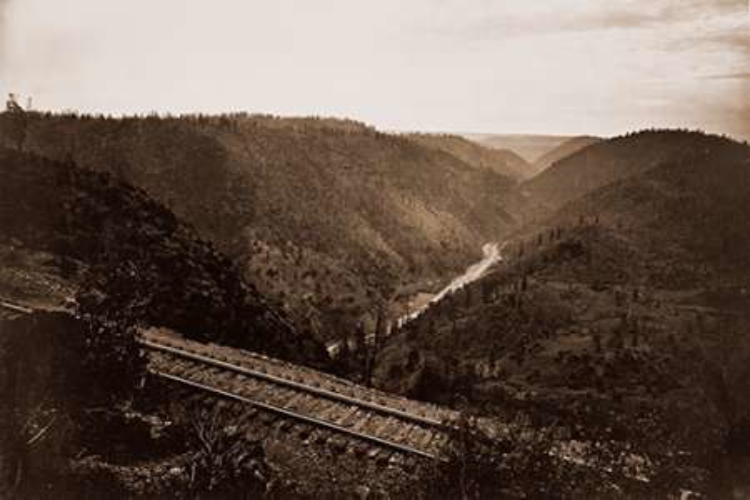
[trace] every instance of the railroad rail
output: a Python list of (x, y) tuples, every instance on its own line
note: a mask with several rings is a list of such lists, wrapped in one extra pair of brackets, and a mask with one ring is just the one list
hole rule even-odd
[(269, 358), (218, 346), (202, 344), (181, 339), (155, 339), (154, 330), (143, 332), (141, 343), (149, 354), (149, 369), (151, 373), (166, 380), (201, 391), (207, 395), (246, 404), (255, 409), (307, 429), (300, 432), (307, 434), (315, 428), (343, 437), (353, 449), (362, 444), (370, 448), (368, 455), (375, 456), (385, 453), (396, 453), (428, 459), (440, 459), (442, 447), (447, 441), (446, 425), (442, 422), (450, 412), (432, 406), (398, 398), (308, 369)]
[[(331, 437), (322, 440), (358, 452), (366, 452), (368, 457), (380, 460), (403, 456), (434, 460), (441, 458), (441, 451), (448, 438), (444, 422), (456, 417), (453, 411), (433, 405), (410, 400), (361, 386), (319, 371), (249, 352), (227, 347), (190, 341), (167, 329), (149, 328), (141, 331), (139, 342), (148, 356), (148, 370), (153, 376), (187, 389), (201, 398), (217, 399), (236, 403), (248, 410), (239, 412), (243, 421), (251, 420), (261, 412), (267, 419), (286, 428), (294, 426), (300, 436), (309, 436), (316, 431)], [(16, 314), (30, 314), (34, 309), (0, 300), (0, 307)]]
[(22, 314), (29, 314), (33, 312), (33, 309), (6, 301), (0, 301), (0, 307), (5, 309), (13, 313)]
[[(190, 390), (203, 402), (218, 398), (236, 403), (245, 408), (237, 418), (241, 425), (248, 425), (252, 419), (262, 420), (264, 425), (279, 423), (280, 429), (299, 428), (298, 437), (308, 436), (311, 441), (322, 444), (329, 443), (340, 450), (346, 448), (381, 463), (400, 462), (399, 457), (438, 460), (443, 459), (442, 450), (448, 439), (448, 422), (457, 418), (456, 412), (436, 405), (410, 400), (361, 386), (319, 371), (239, 349), (190, 341), (167, 329), (152, 328), (141, 331), (139, 342), (149, 354), (148, 370), (152, 375)], [(549, 451), (553, 455), (578, 467), (591, 468), (590, 464), (573, 450), (563, 448)], [(0, 309), (15, 315), (31, 314), (36, 309), (0, 299)], [(479, 423), (492, 439), (502, 438), (501, 426), (486, 420)], [(627, 474), (632, 479), (645, 482), (644, 476)], [(331, 435), (319, 434), (323, 439), (311, 439), (315, 432)], [(342, 436), (344, 442), (335, 440), (334, 436)], [(257, 419), (259, 414), (265, 414), (266, 418)]]

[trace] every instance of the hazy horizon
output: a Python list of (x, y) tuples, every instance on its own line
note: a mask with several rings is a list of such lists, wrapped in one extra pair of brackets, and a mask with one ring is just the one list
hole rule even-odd
[(356, 119), (389, 131), (610, 136), (644, 128), (695, 128), (750, 139), (750, 53), (748, 4), (743, 0), (619, 0), (603, 4), (591, 0), (549, 1), (544, 3), (440, 0), (420, 0), (404, 5), (392, 0), (377, 3), (330, 0), (308, 4), (284, 0), (276, 2), (137, 0), (129, 2), (70, 0), (59, 6), (43, 0), (0, 0), (0, 92), (33, 96), (36, 108), (114, 114), (174, 113), (243, 111), (287, 116), (316, 115)]

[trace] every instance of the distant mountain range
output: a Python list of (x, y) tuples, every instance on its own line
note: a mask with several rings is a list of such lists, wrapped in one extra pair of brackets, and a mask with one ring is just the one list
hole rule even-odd
[(511, 150), (486, 147), (478, 143), (457, 135), (447, 134), (409, 134), (407, 137), (425, 146), (438, 149), (448, 153), (462, 160), (468, 164), (481, 168), (488, 168), (503, 176), (518, 180), (528, 178), (532, 173), (532, 166), (520, 156)]
[(530, 178), (540, 173), (553, 163), (582, 149), (601, 139), (589, 136), (567, 136), (524, 134), (462, 134), (464, 138), (488, 148), (514, 152), (527, 162), (524, 170), (525, 178)]
[(600, 138), (588, 136), (579, 136), (567, 140), (556, 147), (536, 159), (533, 164), (533, 168), (536, 174), (545, 170), (550, 166), (568, 156), (570, 156), (577, 152), (602, 140)]
[(526, 160), (528, 163), (533, 165), (537, 160), (547, 153), (573, 138), (573, 136), (545, 135), (533, 134), (491, 134), (470, 133), (461, 135), (466, 138), (490, 148), (511, 150)]

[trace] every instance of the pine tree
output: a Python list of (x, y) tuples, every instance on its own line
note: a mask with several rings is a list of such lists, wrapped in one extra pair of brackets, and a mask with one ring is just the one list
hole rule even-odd
[(378, 309), (375, 332), (374, 331), (375, 337), (374, 335), (373, 349), (375, 353), (379, 350), (381, 343), (385, 336), (386, 324), (386, 320), (384, 311), (382, 307)]
[(6, 118), (4, 121), (8, 129), (8, 133), (12, 140), (16, 149), (21, 153), (24, 149), (24, 145), (26, 141), (28, 124), (28, 119), (27, 114), (17, 102), (14, 94), (10, 94), (6, 106)]
[(356, 349), (359, 354), (366, 352), (367, 347), (366, 344), (366, 331), (364, 323), (362, 320), (358, 321), (355, 333), (355, 337)]

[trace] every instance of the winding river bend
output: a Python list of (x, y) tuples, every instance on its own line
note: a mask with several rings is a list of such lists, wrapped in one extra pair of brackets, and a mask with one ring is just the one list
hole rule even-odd
[(470, 283), (482, 277), (492, 265), (503, 260), (502, 253), (505, 243), (501, 245), (497, 243), (488, 243), (482, 246), (483, 258), (466, 269), (464, 273), (456, 277), (446, 286), (436, 294), (425, 304), (416, 310), (398, 319), (396, 323), (399, 327), (420, 316), (430, 305), (439, 301), (445, 296), (458, 290)]
[[(501, 252), (505, 245), (505, 242), (501, 245), (495, 242), (486, 244), (482, 246), (483, 258), (466, 269), (464, 273), (456, 277), (446, 286), (419, 307), (405, 315), (398, 318), (395, 322), (388, 325), (386, 329), (386, 336), (391, 330), (391, 326), (400, 327), (420, 316), (430, 305), (439, 301), (445, 296), (462, 288), (472, 282), (482, 277), (492, 265), (503, 260)], [(342, 340), (338, 340), (325, 345), (330, 355), (335, 356), (339, 351), (343, 342)], [(367, 338), (368, 342), (374, 342), (375, 335), (372, 331)]]

